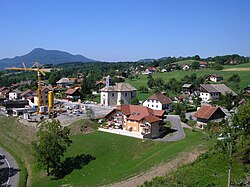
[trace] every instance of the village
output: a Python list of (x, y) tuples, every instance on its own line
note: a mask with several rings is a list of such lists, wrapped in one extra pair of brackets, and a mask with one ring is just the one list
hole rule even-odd
[[(225, 107), (212, 104), (213, 101), (216, 101), (227, 94), (231, 94), (232, 98), (236, 98), (237, 94), (224, 84), (220, 83), (224, 78), (216, 74), (206, 75), (205, 78), (209, 83), (205, 84), (200, 84), (198, 88), (191, 82), (182, 85), (181, 95), (176, 95), (170, 99), (165, 92), (158, 92), (153, 94), (144, 100), (139, 101), (137, 98), (137, 89), (127, 82), (122, 82), (114, 83), (109, 75), (100, 80), (96, 80), (97, 90), (93, 90), (91, 94), (99, 95), (99, 102), (81, 100), (81, 83), (83, 80), (83, 74), (78, 74), (77, 78), (63, 77), (56, 82), (56, 86), (45, 85), (43, 81), (39, 82), (40, 91), (28, 89), (22, 92), (17, 87), (24, 85), (30, 85), (32, 81), (23, 81), (11, 85), (11, 87), (0, 87), (0, 113), (6, 115), (18, 116), (26, 124), (31, 124), (36, 127), (41, 120), (53, 118), (58, 119), (65, 127), (75, 121), (81, 119), (96, 119), (100, 125), (98, 130), (101, 131), (139, 138), (161, 139), (168, 134), (165, 122), (170, 121), (174, 131), (178, 131), (173, 134), (183, 133), (182, 127), (187, 127), (185, 122), (189, 120), (195, 121), (195, 128), (203, 129), (208, 122), (221, 122), (224, 120), (230, 120), (232, 116), (236, 111), (236, 106), (229, 110)], [(144, 71), (136, 72), (139, 74), (152, 75), (159, 71), (156, 67), (148, 67)], [(182, 111), (178, 113), (174, 105), (187, 103), (191, 110)], [(190, 71), (192, 65), (184, 64), (180, 67), (182, 71)], [(208, 63), (200, 61), (200, 68), (206, 68)], [(233, 106), (243, 105), (247, 102), (243, 99)], [(171, 64), (172, 71), (176, 71), (177, 64)], [(244, 89), (246, 94), (249, 94), (249, 86)], [(124, 76), (116, 76), (116, 78), (125, 80)], [(166, 69), (161, 69), (160, 73), (167, 73)], [(185, 135), (180, 135), (180, 140)], [(171, 117), (175, 118), (174, 123)], [(179, 117), (182, 112), (183, 116)]]

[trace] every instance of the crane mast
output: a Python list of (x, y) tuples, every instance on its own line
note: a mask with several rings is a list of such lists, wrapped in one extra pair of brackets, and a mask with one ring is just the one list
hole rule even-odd
[(44, 66), (42, 66), (37, 62), (35, 62), (34, 65), (29, 68), (28, 69), (23, 62), (22, 65), (23, 63), (23, 68), (14, 67), (6, 68), (4, 68), (8, 70), (19, 71), (36, 71), (37, 73), (38, 88), (37, 91), (38, 95), (38, 99), (37, 114), (38, 114), (42, 113), (40, 112), (41, 102), (41, 79), (40, 74), (44, 75), (45, 77), (45, 73), (46, 72), (42, 71), (43, 67)]

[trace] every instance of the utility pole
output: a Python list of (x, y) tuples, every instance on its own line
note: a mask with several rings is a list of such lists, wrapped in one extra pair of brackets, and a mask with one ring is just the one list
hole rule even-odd
[(230, 187), (230, 181), (231, 175), (232, 161), (232, 142), (230, 142), (229, 147), (229, 162), (228, 177), (228, 187)]

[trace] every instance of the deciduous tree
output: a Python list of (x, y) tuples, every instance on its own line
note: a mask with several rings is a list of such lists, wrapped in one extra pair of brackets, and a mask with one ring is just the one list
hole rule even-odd
[(46, 121), (42, 122), (41, 127), (40, 125), (39, 130), (37, 133), (37, 137), (38, 139), (32, 143), (35, 154), (35, 156), (40, 166), (46, 168), (47, 173), (48, 177), (51, 173), (50, 171), (54, 169), (55, 170), (60, 164), (61, 158), (64, 154), (67, 148), (72, 142), (69, 137), (70, 131), (67, 127), (64, 127), (64, 128), (60, 125), (60, 121), (56, 120), (54, 120), (50, 122)]

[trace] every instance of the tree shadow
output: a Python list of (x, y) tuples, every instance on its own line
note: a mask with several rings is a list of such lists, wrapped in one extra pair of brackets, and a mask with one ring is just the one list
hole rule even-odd
[(162, 138), (169, 134), (176, 132), (178, 130), (173, 129), (169, 127), (163, 126), (160, 131), (161, 131), (161, 135), (157, 138)]
[(8, 180), (10, 176), (11, 177), (17, 174), (20, 170), (18, 169), (13, 168), (11, 167), (12, 168), (4, 167), (6, 168), (1, 168), (0, 171), (0, 187), (1, 187), (5, 186), (4, 187), (7, 185), (5, 184)]
[(97, 159), (93, 156), (89, 154), (85, 155), (86, 154), (81, 154), (74, 157), (69, 157), (64, 160), (57, 168), (52, 171), (52, 172), (55, 177), (54, 179), (61, 179), (65, 177), (65, 176), (69, 174), (73, 171), (77, 169), (79, 170), (82, 169), (83, 166), (86, 165), (93, 160)]

